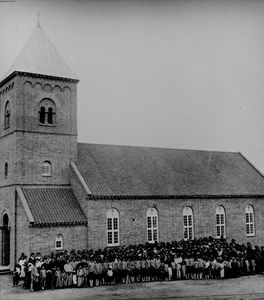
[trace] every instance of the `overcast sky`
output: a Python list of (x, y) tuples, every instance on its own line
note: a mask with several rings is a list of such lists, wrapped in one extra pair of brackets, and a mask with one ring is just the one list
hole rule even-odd
[(228, 151), (240, 151), (264, 174), (264, 1), (201, 1), (197, 0), (191, 1), (112, 1), (30, 1), (0, 2), (0, 25), (1, 31), (0, 54), (0, 78), (6, 72), (29, 37), (37, 24), (37, 12), (40, 11), (40, 22), (43, 29), (80, 80), (78, 87), (78, 127), (79, 141), (97, 143), (153, 146), (174, 148)]

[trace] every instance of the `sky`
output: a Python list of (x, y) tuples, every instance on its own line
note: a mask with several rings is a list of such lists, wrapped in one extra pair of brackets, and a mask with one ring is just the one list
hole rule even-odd
[(264, 174), (264, 1), (251, 0), (245, 1), (226, 0), (160, 1), (143, 0), (51, 1), (22, 1), (0, 2), (0, 25), (1, 31), (0, 54), (0, 78), (6, 72), (38, 23), (36, 14), (40, 13), (40, 24), (67, 63), (77, 75), (80, 80), (78, 87), (78, 138), (80, 142), (204, 150), (229, 151), (241, 152), (258, 169)]

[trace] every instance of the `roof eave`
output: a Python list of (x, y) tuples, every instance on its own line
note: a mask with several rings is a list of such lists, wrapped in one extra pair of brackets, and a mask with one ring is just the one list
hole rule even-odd
[(32, 227), (58, 227), (75, 226), (87, 226), (88, 223), (87, 220), (82, 220), (84, 221), (66, 221), (48, 222), (30, 222), (29, 226)]
[(55, 76), (42, 74), (34, 73), (23, 71), (13, 71), (12, 73), (3, 79), (0, 83), (0, 87), (10, 80), (11, 79), (17, 75), (29, 76), (30, 77), (41, 78), (53, 80), (58, 80), (62, 81), (78, 83), (80, 81), (79, 79), (63, 77), (61, 76)]
[(9, 81), (19, 73), (16, 71), (12, 72), (11, 74), (4, 78), (0, 81), (0, 88), (2, 86)]
[(156, 199), (154, 200), (163, 199), (233, 199), (231, 198), (236, 199), (242, 198), (243, 199), (247, 198), (250, 199), (255, 198), (259, 199), (260, 198), (264, 198), (264, 194), (215, 194), (211, 194), (205, 195), (207, 194), (199, 195), (190, 195), (186, 194), (178, 195), (98, 195), (92, 194), (90, 195), (89, 195), (88, 199), (95, 200), (103, 200), (107, 199), (111, 200), (136, 199), (140, 200), (143, 199)]

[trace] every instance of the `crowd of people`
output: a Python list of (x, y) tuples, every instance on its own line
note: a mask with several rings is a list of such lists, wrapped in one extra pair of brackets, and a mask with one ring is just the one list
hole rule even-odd
[(53, 252), (48, 255), (43, 255), (39, 252), (28, 257), (22, 253), (13, 271), (13, 282), (14, 286), (18, 285), (19, 281), (23, 281), (23, 288), (33, 291), (39, 290), (78, 287), (94, 287), (102, 285), (121, 284), (155, 281), (166, 281), (188, 279), (198, 280), (203, 279), (223, 279), (264, 272), (264, 247), (253, 246), (249, 243), (245, 244), (238, 244), (234, 239), (229, 243), (224, 239), (215, 239), (210, 237), (184, 241), (185, 240), (163, 243), (145, 244), (115, 247), (108, 247), (102, 250), (75, 250), (59, 252)]

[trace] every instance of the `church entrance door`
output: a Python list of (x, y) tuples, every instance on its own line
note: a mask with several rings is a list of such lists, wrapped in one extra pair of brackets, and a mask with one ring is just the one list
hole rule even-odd
[(2, 232), (2, 265), (6, 266), (10, 264), (10, 227), (8, 226), (9, 220), (7, 213), (6, 215), (5, 213), (3, 217)]

